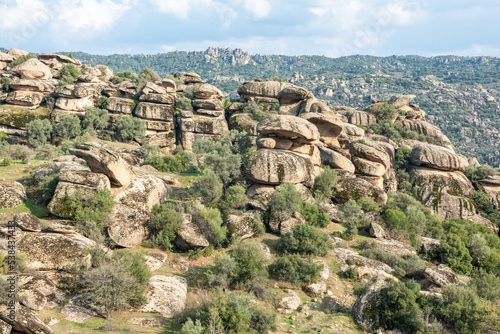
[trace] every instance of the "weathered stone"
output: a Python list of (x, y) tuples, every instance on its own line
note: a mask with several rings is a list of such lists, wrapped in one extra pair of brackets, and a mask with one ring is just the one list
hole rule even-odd
[(98, 245), (93, 241), (80, 235), (65, 235), (49, 233), (28, 233), (21, 238), (17, 243), (17, 248), (19, 252), (26, 254), (29, 260), (29, 267), (33, 269), (44, 270), (60, 270), (67, 269), (72, 266), (77, 259), (82, 258), (86, 264), (90, 262), (90, 256), (86, 249), (89, 248), (94, 248)]
[(278, 304), (277, 310), (279, 313), (286, 314), (290, 314), (294, 312), (294, 311), (298, 309), (302, 302), (299, 296), (292, 290), (288, 290), (287, 295), (283, 297), (279, 300), (277, 304)]
[(386, 238), (387, 236), (387, 234), (385, 230), (379, 224), (375, 222), (371, 222), (369, 229), (369, 233), (371, 237), (378, 238)]
[(290, 114), (296, 115), (300, 115), (302, 118), (302, 114), (313, 113), (332, 116), (334, 115), (329, 107), (323, 102), (313, 97), (305, 100), (301, 102), (297, 107), (292, 110), (289, 110)]
[(32, 58), (14, 67), (11, 71), (19, 75), (25, 79), (52, 79), (52, 73), (50, 70), (50, 68), (37, 59)]
[(198, 133), (209, 134), (221, 134), (226, 131), (228, 131), (228, 124), (224, 118), (218, 118), (200, 116), (194, 118), (194, 132)]
[(200, 84), (202, 85), (197, 85), (193, 90), (193, 94), (195, 98), (200, 99), (222, 99), (224, 96), (222, 92), (219, 89), (212, 85), (208, 84)]
[(169, 326), (169, 324), (166, 320), (158, 318), (139, 317), (135, 317), (127, 320), (127, 323), (136, 326), (152, 328), (165, 328)]
[(290, 149), (292, 147), (293, 143), (290, 139), (282, 138), (275, 138), (276, 146), (275, 144), (275, 149), (279, 149), (286, 150)]
[(171, 147), (175, 144), (176, 140), (174, 131), (170, 131), (166, 132), (161, 132), (151, 136), (148, 140), (148, 144), (157, 146), (161, 148), (166, 147)]
[(87, 108), (96, 106), (95, 105), (95, 100), (93, 96), (87, 96), (89, 97), (79, 98), (69, 98), (59, 97), (56, 101), (55, 106), (63, 110), (74, 111), (85, 111)]
[(355, 167), (353, 163), (347, 158), (343, 155), (337, 152), (327, 148), (319, 147), (319, 150), (321, 154), (321, 160), (323, 164), (328, 165), (335, 169), (339, 168), (353, 173), (355, 172)]
[[(360, 142), (355, 142), (350, 145), (350, 150), (352, 155), (382, 164), (386, 168), (391, 168), (391, 157), (385, 150), (383, 146), (379, 149)], [(381, 176), (380, 174), (376, 176)]]
[(135, 82), (127, 81), (123, 81), (116, 86), (117, 89), (119, 94), (119, 97), (122, 97), (132, 99), (136, 96), (137, 92), (138, 92), (137, 85)]
[(37, 80), (23, 79), (15, 78), (10, 81), (9, 85), (9, 89), (12, 90), (30, 91), (37, 92), (51, 92), (54, 90), (54, 86), (50, 80)]
[(281, 90), (286, 87), (291, 86), (291, 84), (283, 82), (273, 81), (259, 81), (257, 82), (253, 81), (251, 82), (246, 82), (238, 88), (238, 93), (242, 98), (247, 99), (250, 97), (263, 97), (276, 98)]
[(41, 60), (50, 60), (54, 59), (60, 63), (68, 64), (81, 65), (81, 63), (79, 60), (63, 55), (56, 54), (52, 54), (48, 53), (50, 54), (42, 54), (37, 57)]
[(300, 114), (300, 117), (305, 119), (314, 124), (317, 128), (320, 134), (320, 137), (338, 137), (343, 130), (344, 126), (342, 121), (336, 117), (330, 114), (307, 112), (309, 113)]
[(30, 213), (24, 212), (25, 213), (21, 213), (14, 215), (13, 219), (17, 226), (21, 228), (23, 231), (34, 232), (40, 232), (42, 227), (41, 224), (40, 220), (34, 215)]
[(273, 134), (279, 137), (300, 137), (309, 140), (319, 140), (319, 131), (315, 125), (301, 118), (287, 115), (271, 115), (259, 123), (257, 127), (257, 130), (260, 134), (267, 135)]
[(339, 260), (343, 263), (349, 265), (354, 265), (360, 267), (366, 267), (377, 273), (381, 275), (383, 273), (390, 274), (394, 271), (391, 267), (384, 263), (379, 261), (375, 260), (362, 256), (355, 252), (351, 250), (343, 248), (338, 247), (333, 249), (333, 252)]
[(115, 97), (110, 97), (107, 101), (105, 107), (108, 111), (115, 113), (126, 114), (132, 114), (133, 111), (135, 107), (135, 103), (134, 100), (130, 99), (121, 98)]
[(244, 113), (235, 113), (230, 117), (229, 122), (229, 126), (231, 130), (234, 129), (238, 130), (242, 132), (248, 132), (256, 137), (257, 133), (257, 126), (259, 122), (253, 119), (250, 114)]
[(96, 173), (103, 173), (108, 176), (112, 184), (119, 186), (127, 186), (130, 182), (134, 180), (136, 176), (130, 165), (122, 156), (103, 146), (97, 143), (84, 143), (79, 145), (74, 149), (70, 149), (70, 153), (85, 160), (92, 171)]
[(422, 250), (424, 253), (430, 251), (439, 249), (441, 247), (441, 243), (440, 240), (425, 237), (421, 237), (422, 249)]
[(414, 248), (406, 243), (395, 240), (383, 239), (376, 239), (372, 241), (375, 243), (377, 249), (387, 253), (402, 257), (403, 256), (413, 254), (417, 254)]
[(356, 125), (364, 126), (366, 127), (376, 123), (377, 119), (374, 115), (367, 112), (356, 110), (354, 110), (348, 113), (349, 123)]
[(407, 119), (400, 122), (406, 128), (412, 131), (434, 138), (439, 141), (446, 145), (450, 146), (451, 143), (447, 136), (444, 135), (438, 127), (423, 120), (409, 120)]
[(165, 131), (174, 130), (174, 123), (172, 122), (157, 121), (153, 121), (145, 120), (146, 129), (149, 130), (161, 131)]
[(102, 307), (97, 307), (93, 304), (92, 300), (92, 296), (88, 293), (77, 295), (74, 297), (62, 308), (61, 313), (65, 320), (78, 323), (84, 323), (90, 318), (99, 316), (104, 310)]
[(0, 314), (0, 318), (11, 325), (13, 330), (24, 333), (33, 334), (54, 334), (54, 331), (39, 319), (35, 312), (34, 312), (27, 307), (17, 304), (15, 306), (15, 319), (12, 323), (8, 316), (8, 310), (4, 311)]
[(326, 283), (321, 281), (314, 283), (308, 283), (303, 286), (303, 289), (309, 296), (316, 297), (322, 296), (326, 291), (327, 290)]
[(162, 104), (158, 104), (146, 102), (140, 102), (137, 106), (134, 111), (134, 115), (141, 118), (153, 120), (168, 121), (174, 121), (174, 115), (175, 111), (172, 105)]
[(246, 165), (246, 173), (253, 182), (275, 185), (286, 182), (295, 183), (300, 183), (310, 181), (313, 170), (313, 165), (311, 161), (291, 152), (278, 150), (261, 149), (252, 154)]
[(387, 201), (387, 196), (385, 192), (381, 189), (371, 184), (365, 180), (359, 179), (350, 178), (346, 178), (340, 182), (337, 186), (337, 192), (335, 196), (340, 200), (347, 201), (350, 199), (358, 200), (362, 197), (370, 197), (374, 199), (377, 203), (381, 205), (385, 205)]
[(360, 179), (362, 179), (368, 182), (374, 186), (382, 190), (386, 191), (384, 187), (384, 178), (379, 176), (373, 176), (361, 174), (356, 174), (355, 176)]
[(247, 191), (247, 195), (249, 198), (257, 200), (263, 203), (268, 203), (273, 192), (274, 192), (275, 188), (274, 186), (259, 184), (255, 184), (250, 187), (249, 187)]
[(192, 101), (193, 108), (194, 107), (200, 109), (212, 110), (223, 111), (224, 107), (221, 101), (217, 99), (208, 99), (210, 100), (204, 99), (196, 99)]
[(13, 61), (15, 59), (14, 56), (6, 53), (0, 52), (0, 61), (9, 63)]
[(387, 103), (394, 105), (395, 108), (400, 108), (410, 103), (416, 96), (414, 95), (395, 95), (397, 96), (392, 96)]
[(425, 268), (424, 273), (425, 277), (430, 281), (435, 284), (441, 287), (452, 284), (455, 285), (459, 284), (460, 281), (457, 275), (453, 271), (453, 270), (444, 264), (440, 264), (439, 266), (430, 265)]
[(255, 233), (254, 223), (257, 218), (256, 215), (260, 215), (255, 211), (247, 211), (240, 215), (233, 215), (235, 214), (228, 215), (226, 220), (224, 224), (228, 226), (230, 231), (232, 240), (238, 239), (241, 240), (247, 239), (253, 237)]
[(192, 216), (188, 214), (183, 214), (183, 222), (182, 226), (178, 232), (175, 241), (176, 246), (180, 249), (185, 251), (193, 249), (195, 250), (205, 248), (209, 246), (209, 243), (206, 238), (201, 231), (198, 226), (191, 222), (192, 220)]
[(79, 81), (89, 83), (93, 83), (100, 82), (100, 79), (102, 75), (100, 70), (99, 69), (88, 66), (83, 66), (80, 70), (80, 74), (78, 78)]
[(175, 81), (167, 78), (165, 78), (155, 82), (157, 85), (163, 88), (168, 92), (171, 93), (175, 93), (177, 89), (176, 90), (176, 85)]
[(370, 176), (374, 176), (381, 177), (386, 173), (386, 169), (384, 165), (380, 163), (361, 158), (357, 157), (353, 157), (352, 160), (355, 166), (358, 173), (364, 174)]
[(352, 315), (355, 322), (359, 325), (364, 325), (368, 327), (372, 327), (375, 323), (374, 315), (377, 314), (377, 310), (380, 304), (379, 293), (381, 289), (385, 288), (388, 284), (383, 277), (379, 277), (374, 281), (362, 295), (358, 297), (358, 298), (352, 307)]
[(55, 92), (56, 96), (69, 99), (76, 99), (83, 98), (95, 95), (100, 95), (100, 86), (92, 84), (77, 84), (75, 85), (67, 85), (61, 86), (56, 88)]
[(155, 103), (171, 105), (175, 104), (176, 100), (176, 96), (173, 94), (168, 94), (170, 93), (161, 94), (150, 93), (146, 94), (142, 94), (139, 98), (140, 101), (150, 102)]
[(462, 155), (456, 154), (445, 148), (439, 146), (422, 143), (420, 146), (413, 148), (411, 156), (411, 163), (415, 165), (421, 165), (442, 170), (453, 170), (464, 171), (468, 165), (468, 161), (466, 157)]
[(279, 100), (281, 104), (287, 104), (309, 99), (314, 97), (311, 93), (304, 88), (291, 85), (285, 87), (278, 93), (277, 97)]
[(0, 334), (10, 334), (12, 329), (12, 326), (2, 320), (0, 320)]
[(26, 193), (23, 185), (18, 182), (0, 181), (0, 209), (5, 209), (14, 208), (23, 204), (27, 199)]
[(224, 111), (220, 110), (199, 109), (198, 110), (197, 108), (196, 113), (197, 115), (206, 116), (216, 117), (220, 118), (224, 116)]
[(20, 303), (38, 312), (48, 306), (48, 308), (53, 308), (59, 303), (63, 301), (66, 295), (63, 291), (58, 289), (50, 280), (40, 275), (22, 274), (17, 277), (17, 282), (21, 285), (18, 290), (18, 294), (24, 297)]
[(173, 75), (176, 78), (181, 79), (184, 83), (185, 84), (190, 84), (203, 83), (203, 81), (198, 74), (197, 74), (193, 72), (174, 72)]
[(96, 66), (95, 66), (101, 73), (100, 79), (104, 82), (110, 81), (113, 78), (114, 74), (113, 70), (107, 66), (101, 64)]
[(14, 91), (9, 93), (7, 97), (6, 102), (9, 104), (24, 106), (31, 107), (35, 106), (39, 106), (42, 101), (44, 97), (44, 93), (29, 91), (23, 91), (17, 90), (19, 91)]
[(260, 148), (264, 148), (271, 149), (275, 148), (276, 144), (276, 140), (273, 138), (268, 137), (264, 137), (262, 138), (258, 138), (256, 142), (257, 146)]
[(180, 314), (185, 308), (188, 283), (185, 278), (177, 276), (173, 276), (155, 275), (150, 278), (148, 291), (146, 292), (146, 296), (149, 302), (140, 309), (141, 312), (152, 312), (161, 314), (163, 317), (170, 318), (174, 317)]

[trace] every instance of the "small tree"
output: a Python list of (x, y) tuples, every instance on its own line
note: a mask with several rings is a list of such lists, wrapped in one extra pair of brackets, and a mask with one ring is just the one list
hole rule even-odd
[(278, 248), (284, 253), (295, 254), (310, 255), (325, 256), (332, 247), (332, 243), (330, 238), (327, 233), (324, 232), (305, 224), (298, 224), (293, 228), (292, 232), (289, 232), (282, 236), (279, 241)]
[(42, 120), (35, 120), (27, 124), (26, 128), (29, 146), (30, 145), (33, 147), (37, 147), (42, 145), (46, 143), (51, 137), (53, 130), (52, 126), (49, 120), (46, 119)]
[(95, 130), (107, 128), (109, 123), (109, 114), (107, 110), (93, 107), (90, 107), (86, 109), (85, 115), (82, 122), (85, 129), (91, 129)]
[(138, 79), (137, 75), (129, 71), (123, 71), (125, 72), (120, 72), (115, 74), (111, 80), (113, 84), (118, 84), (122, 82), (127, 81), (137, 82), (139, 80)]
[(210, 169), (206, 169), (201, 177), (198, 178), (196, 182), (192, 185), (191, 190), (194, 195), (202, 198), (203, 202), (207, 205), (213, 205), (219, 200), (222, 195), (223, 191), (223, 185), (218, 176)]
[(262, 106), (261, 106), (256, 102), (252, 100), (253, 101), (249, 101), (243, 108), (241, 112), (250, 114), (253, 119), (259, 122), (263, 120), (268, 116), (264, 110)]
[(81, 130), (81, 125), (80, 120), (77, 116), (71, 115), (66, 115), (61, 118), (60, 123), (55, 126), (55, 132), (57, 136), (62, 138), (69, 139), (73, 139), (80, 135), (82, 131)]
[(279, 220), (283, 221), (290, 218), (294, 212), (301, 210), (302, 196), (301, 194), (292, 183), (283, 183), (276, 189), (275, 189), (270, 198), (269, 205), (273, 213)]
[(173, 242), (179, 229), (181, 228), (183, 219), (179, 212), (175, 209), (171, 203), (165, 203), (161, 205), (154, 205), (152, 212), (155, 217), (149, 221), (148, 226), (151, 232), (151, 240), (146, 244), (155, 247), (160, 247), (165, 250), (171, 250), (173, 246)]
[(144, 121), (142, 119), (134, 117), (130, 115), (120, 115), (117, 119), (116, 124), (116, 128), (117, 132), (124, 141), (129, 141), (135, 138), (144, 136), (146, 129)]
[(262, 249), (257, 243), (242, 243), (233, 248), (231, 255), (234, 259), (236, 263), (235, 274), (235, 283), (242, 285), (247, 285), (264, 273), (266, 260)]
[(337, 173), (331, 169), (327, 166), (320, 174), (320, 175), (315, 178), (314, 189), (314, 194), (315, 198), (321, 201), (328, 201), (332, 198), (335, 187), (337, 183)]
[(70, 85), (74, 84), (76, 80), (79, 76), (80, 75), (78, 70), (74, 64), (67, 64), (63, 66), (59, 72), (59, 86)]

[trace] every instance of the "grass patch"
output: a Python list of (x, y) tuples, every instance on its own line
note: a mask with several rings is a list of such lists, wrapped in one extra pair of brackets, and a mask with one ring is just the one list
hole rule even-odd
[(37, 166), (41, 165), (47, 161), (41, 160), (33, 160), (28, 164), (24, 164), (19, 160), (13, 160), (11, 166), (0, 166), (0, 176), (7, 181), (19, 181), (25, 177), (29, 175), (28, 168), (31, 166)]
[(40, 218), (48, 216), (50, 213), (46, 206), (38, 204), (35, 199), (29, 199), (23, 204), (22, 205), (15, 208), (5, 209), (0, 209), (0, 214), (4, 215), (14, 215), (20, 213), (26, 212), (31, 213), (36, 216)]

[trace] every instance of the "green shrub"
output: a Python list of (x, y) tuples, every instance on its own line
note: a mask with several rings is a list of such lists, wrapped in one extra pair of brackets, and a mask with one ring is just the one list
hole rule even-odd
[(0, 89), (2, 89), (6, 92), (9, 92), (10, 88), (10, 81), (9, 79), (4, 77), (0, 82)]
[(259, 122), (263, 120), (268, 116), (266, 112), (264, 111), (263, 107), (253, 100), (248, 102), (243, 106), (242, 111), (244, 113), (248, 113), (254, 120), (259, 121)]
[(112, 79), (111, 78), (112, 83), (117, 84), (118, 84), (122, 82), (127, 81), (137, 82), (139, 80), (138, 79), (137, 75), (129, 71), (124, 71), (126, 72), (120, 72), (114, 75)]
[(232, 256), (226, 253), (221, 253), (216, 255), (213, 262), (205, 273), (205, 283), (212, 287), (217, 286), (224, 288), (228, 288), (232, 283), (235, 277), (236, 273), (236, 262)]
[(223, 185), (218, 176), (210, 169), (206, 169), (202, 175), (193, 184), (190, 189), (194, 196), (201, 198), (204, 204), (209, 205), (214, 205), (221, 197), (223, 193)]
[(338, 176), (336, 171), (330, 169), (327, 165), (320, 174), (315, 178), (314, 187), (314, 196), (317, 200), (324, 201), (330, 201), (333, 195), (335, 187), (337, 183)]
[(31, 54), (24, 55), (19, 57), (13, 61), (9, 64), (9, 68), (11, 68), (11, 69), (27, 61), (27, 60), (37, 58), (36, 56), (30, 53)]
[(84, 129), (90, 129), (94, 130), (105, 129), (109, 126), (109, 120), (110, 119), (108, 111), (104, 109), (92, 107), (87, 108), (82, 122)]
[(294, 212), (300, 211), (302, 200), (302, 196), (300, 192), (296, 189), (295, 185), (288, 183), (282, 183), (279, 187), (275, 189), (270, 198), (269, 205), (273, 214), (281, 221), (288, 219), (292, 216)]
[(161, 151), (160, 147), (156, 146), (157, 145), (143, 144), (139, 149), (139, 150), (143, 155), (143, 156), (146, 160), (151, 157), (153, 156), (157, 156), (161, 155)]
[(147, 82), (152, 81), (159, 80), (160, 78), (158, 74), (154, 71), (150, 69), (146, 68), (143, 68), (137, 78), (138, 88), (137, 86), (138, 90), (142, 89), (146, 84)]
[(351, 199), (349, 201), (339, 206), (339, 216), (342, 220), (346, 222), (347, 226), (347, 233), (353, 235), (357, 235), (359, 227), (368, 227), (370, 221), (368, 217), (366, 217), (361, 209), (361, 207), (355, 200)]
[(472, 289), (449, 285), (443, 288), (443, 305), (440, 311), (443, 321), (458, 333), (478, 333), (480, 328), (480, 323), (482, 315), (480, 305), (480, 301), (476, 293)]
[(60, 123), (55, 126), (55, 133), (58, 137), (66, 139), (73, 139), (80, 135), (82, 131), (81, 126), (80, 120), (77, 116), (71, 115), (66, 115), (61, 118)]
[(437, 250), (439, 262), (444, 263), (456, 272), (460, 274), (467, 275), (471, 272), (472, 268), (472, 259), (466, 246), (462, 240), (456, 234), (450, 233), (446, 238), (441, 244), (441, 247)]
[(466, 176), (472, 181), (478, 181), (492, 175), (498, 174), (498, 172), (491, 166), (487, 164), (483, 164), (485, 165), (477, 166), (468, 166), (465, 171)]
[(144, 285), (148, 283), (151, 276), (151, 273), (147, 265), (145, 256), (144, 251), (133, 252), (126, 249), (117, 253), (116, 251), (112, 258), (125, 266), (129, 270), (131, 274), (136, 280), (139, 284)]
[(282, 252), (292, 254), (310, 255), (325, 256), (332, 247), (332, 243), (328, 234), (305, 224), (297, 224), (292, 231), (287, 233), (281, 237), (279, 242), (278, 247)]
[(270, 276), (278, 280), (295, 283), (295, 284), (307, 282), (308, 283), (315, 283), (319, 278), (320, 273), (323, 268), (323, 264), (317, 263), (310, 259), (304, 260), (300, 256), (295, 254), (296, 255), (286, 255), (275, 260), (269, 267)]
[(244, 209), (247, 203), (248, 203), (248, 199), (246, 195), (246, 188), (241, 185), (233, 185), (228, 188), (219, 202), (218, 206), (221, 211), (225, 216), (237, 210)]
[(357, 203), (361, 208), (364, 212), (368, 212), (377, 213), (380, 211), (380, 207), (378, 203), (373, 200), (373, 198), (369, 197), (361, 197), (357, 202)]
[(56, 147), (52, 145), (47, 143), (37, 148), (36, 151), (37, 152), (35, 158), (39, 160), (48, 160), (52, 159), (57, 156), (57, 151)]
[(246, 243), (242, 243), (236, 246), (232, 250), (231, 255), (236, 264), (234, 282), (239, 286), (247, 286), (254, 280), (265, 272), (265, 256), (262, 248), (256, 243), (248, 242)]
[(3, 166), (7, 166), (5, 167), (11, 166), (12, 162), (12, 160), (8, 158), (4, 158), (3, 161)]
[(150, 240), (146, 241), (146, 246), (153, 247), (158, 247), (164, 250), (171, 250), (173, 247), (173, 243), (178, 231), (181, 228), (183, 220), (181, 215), (173, 204), (168, 202), (161, 205), (154, 205), (152, 212), (154, 218), (151, 219), (147, 225), (150, 231)]
[(181, 96), (176, 103), (176, 109), (178, 110), (193, 111), (193, 107), (192, 104), (191, 99), (188, 98), (184, 96)]
[[(108, 97), (104, 96), (100, 96), (99, 98), (97, 107), (101, 109), (105, 109), (105, 108), (107, 105)], [(105, 75), (104, 73), (103, 75)]]
[(390, 280), (388, 286), (380, 290), (379, 294), (377, 312), (373, 314), (375, 322), (374, 328), (382, 328), (391, 330), (398, 329), (405, 333), (417, 333), (424, 329), (425, 320), (417, 302), (418, 292), (411, 289), (403, 283)]
[(134, 117), (130, 115), (118, 115), (116, 122), (116, 130), (119, 136), (125, 141), (129, 141), (138, 137), (144, 136), (146, 131), (145, 123), (142, 119)]
[(207, 208), (202, 206), (199, 211), (194, 213), (193, 220), (197, 226), (198, 225), (209, 242), (216, 248), (223, 246), (226, 240), (227, 234), (227, 226), (222, 226), (223, 220), (221, 214), (219, 210), (215, 208)]
[(58, 86), (70, 85), (74, 84), (76, 80), (79, 76), (80, 75), (78, 70), (75, 65), (71, 64), (65, 64), (67, 65), (63, 65), (63, 66), (59, 72), (59, 82)]
[(188, 318), (188, 319), (183, 325), (181, 329), (181, 334), (203, 334), (205, 333), (205, 329), (201, 324), (200, 320), (198, 319), (197, 318), (195, 323), (191, 318)]
[(323, 228), (327, 227), (330, 223), (330, 219), (328, 214), (319, 211), (319, 210), (316, 206), (306, 202), (301, 202), (301, 208), (300, 212), (304, 217), (309, 225), (316, 226)]
[[(190, 165), (196, 164), (195, 157), (192, 157), (190, 152), (180, 151), (176, 152), (176, 154), (172, 154), (168, 153), (164, 155), (154, 154), (159, 152), (159, 148), (157, 150), (149, 145), (150, 152), (147, 152), (147, 154), (151, 154), (143, 163), (143, 165), (150, 165), (154, 167), (158, 170), (162, 172), (182, 172), (187, 170)], [(144, 148), (140, 150), (144, 152), (149, 148)]]
[(60, 174), (56, 172), (55, 172), (48, 175), (44, 176), (40, 184), (42, 199), (47, 202), (51, 200), (55, 192), (55, 190), (59, 181), (59, 178)]
[(42, 120), (35, 120), (27, 124), (26, 129), (28, 140), (29, 145), (33, 147), (37, 147), (42, 145), (49, 141), (51, 137), (53, 130), (52, 125), (49, 120), (46, 119)]
[(421, 277), (425, 268), (425, 262), (416, 255), (412, 254), (401, 257), (390, 253), (385, 252), (375, 248), (365, 249), (360, 253), (361, 255), (387, 264), (395, 270), (396, 275), (398, 278), (409, 277)]
[(394, 105), (386, 103), (376, 103), (371, 105), (367, 108), (364, 110), (366, 111), (373, 114), (377, 117), (377, 121), (391, 121), (394, 119), (398, 112)]
[(499, 274), (489, 273), (482, 270), (474, 270), (472, 274), (472, 281), (470, 282), (470, 286), (477, 294), (481, 298), (491, 301), (500, 300), (500, 277), (497, 275)]

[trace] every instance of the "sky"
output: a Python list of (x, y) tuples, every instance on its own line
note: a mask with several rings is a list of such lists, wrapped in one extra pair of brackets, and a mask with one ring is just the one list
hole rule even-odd
[(81, 51), (96, 54), (153, 54), (174, 51), (205, 51), (209, 46), (239, 48), (254, 54), (307, 55), (320, 55), (335, 57), (357, 54), (380, 56), (401, 55), (422, 55), (500, 56), (500, 0), (308, 0), (60, 0), (0, 0), (0, 47), (22, 49), (37, 53)]

